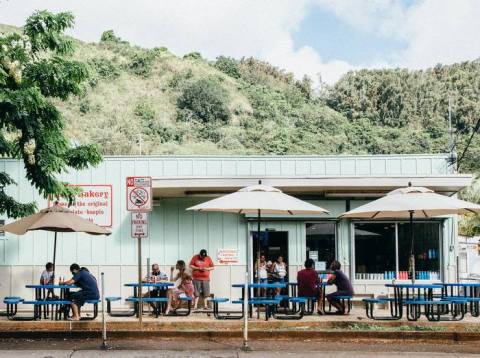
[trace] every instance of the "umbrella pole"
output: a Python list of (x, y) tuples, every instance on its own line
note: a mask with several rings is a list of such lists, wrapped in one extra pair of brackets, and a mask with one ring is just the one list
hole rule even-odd
[(53, 268), (52, 279), (52, 284), (56, 283), (55, 282), (55, 278), (56, 264), (56, 255), (57, 237), (57, 231), (55, 231), (54, 234), (54, 246), (53, 263)]
[(410, 260), (410, 264), (412, 275), (412, 283), (415, 283), (415, 278), (416, 274), (415, 265), (414, 246), (414, 234), (413, 217), (414, 211), (409, 211), (410, 217), (410, 225), (409, 223), (410, 229), (411, 245)]

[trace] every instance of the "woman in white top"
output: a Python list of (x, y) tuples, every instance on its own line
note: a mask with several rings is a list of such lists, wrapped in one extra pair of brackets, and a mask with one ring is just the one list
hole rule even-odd
[(267, 265), (266, 260), (264, 255), (262, 254), (260, 257), (259, 261), (256, 262), (256, 266), (255, 268), (257, 276), (257, 279), (258, 283), (267, 283), (268, 279)]
[[(275, 281), (281, 283), (285, 282), (285, 279), (287, 275), (287, 265), (284, 261), (282, 256), (278, 256), (277, 260), (273, 265), (273, 271), (275, 279)], [(276, 295), (280, 294), (281, 290), (280, 288), (276, 289)]]
[[(266, 260), (265, 255), (261, 254), (259, 259), (255, 264), (255, 268), (257, 280), (258, 283), (268, 283), (268, 277), (267, 264)], [(265, 296), (266, 290), (265, 288), (261, 288), (259, 291), (259, 296)]]

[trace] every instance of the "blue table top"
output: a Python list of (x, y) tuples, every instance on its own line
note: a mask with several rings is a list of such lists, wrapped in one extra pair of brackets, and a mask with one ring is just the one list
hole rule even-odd
[(468, 283), (438, 283), (439, 285), (455, 287), (480, 287), (480, 283), (474, 282), (470, 282)]
[[(250, 289), (251, 288), (285, 288), (287, 287), (287, 283), (252, 283), (248, 285)], [(241, 288), (245, 287), (245, 284), (232, 284), (232, 287), (235, 288)]]
[(73, 285), (53, 284), (48, 284), (44, 285), (40, 284), (30, 284), (32, 285), (28, 285), (24, 286), (27, 288), (42, 289), (73, 289), (78, 288), (77, 286)]
[[(317, 287), (322, 286), (329, 286), (333, 284), (326, 282), (328, 281), (322, 281), (322, 282), (317, 284)], [(296, 282), (289, 282), (285, 284), (288, 284), (286, 285), (293, 286), (298, 286), (298, 283)]]
[(402, 288), (421, 289), (441, 289), (443, 286), (440, 284), (416, 284), (400, 283), (396, 283), (394, 284), (385, 284), (386, 287), (398, 287)]
[[(142, 287), (170, 287), (174, 285), (173, 283), (169, 282), (158, 282), (156, 283), (142, 283)], [(138, 287), (139, 285), (139, 283), (127, 283), (123, 285), (127, 287)]]

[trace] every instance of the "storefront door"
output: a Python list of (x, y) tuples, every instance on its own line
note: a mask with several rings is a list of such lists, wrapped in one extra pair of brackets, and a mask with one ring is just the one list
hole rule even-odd
[[(277, 260), (279, 256), (283, 256), (283, 261), (288, 265), (289, 261), (288, 252), (288, 231), (262, 231), (260, 234), (260, 241), (257, 237), (257, 232), (252, 232), (253, 244), (253, 263), (257, 262), (259, 253), (265, 256), (266, 261), (273, 264)], [(257, 273), (254, 269), (254, 281), (257, 282)], [(287, 274), (286, 280), (288, 283), (288, 272)], [(273, 279), (273, 275), (269, 278)]]

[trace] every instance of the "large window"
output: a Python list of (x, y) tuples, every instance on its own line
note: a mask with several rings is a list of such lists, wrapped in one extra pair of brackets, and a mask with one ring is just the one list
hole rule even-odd
[[(417, 273), (417, 279), (438, 279), (437, 274), (440, 270), (440, 227), (438, 223), (414, 223), (414, 242), (415, 266)], [(411, 246), (410, 225), (407, 223), (398, 223), (398, 247), (399, 271), (408, 271), (409, 265), (409, 260), (411, 253)]]
[(307, 258), (311, 258), (320, 263), (320, 267), (324, 264), (327, 269), (333, 260), (335, 260), (336, 254), (336, 227), (334, 222), (318, 222), (314, 223), (306, 223), (306, 242)]
[(360, 223), (355, 225), (355, 266), (356, 278), (361, 279), (379, 279), (384, 277), (384, 271), (396, 271), (395, 254), (395, 224), (385, 223)]
[[(355, 270), (355, 278), (371, 280), (384, 279), (409, 279), (409, 263), (411, 251), (410, 227), (409, 223), (403, 222), (394, 223), (377, 222), (373, 223), (354, 223), (354, 232)], [(414, 231), (415, 235), (414, 246), (416, 275), (416, 279), (425, 279), (436, 280), (440, 279), (440, 222), (419, 222), (414, 224)]]

